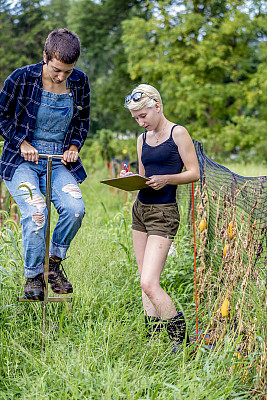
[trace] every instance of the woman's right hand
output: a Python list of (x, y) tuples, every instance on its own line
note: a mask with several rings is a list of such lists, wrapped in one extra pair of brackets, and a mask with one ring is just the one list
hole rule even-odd
[(126, 172), (125, 170), (121, 170), (120, 175), (120, 177), (124, 177), (134, 174), (130, 171)]
[(21, 145), (20, 148), (21, 156), (25, 158), (23, 159), (26, 161), (36, 162), (34, 163), (38, 164), (39, 154), (37, 150), (30, 144), (25, 140), (24, 140)]

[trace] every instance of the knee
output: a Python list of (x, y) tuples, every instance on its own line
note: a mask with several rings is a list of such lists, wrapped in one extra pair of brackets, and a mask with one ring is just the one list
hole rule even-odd
[(64, 212), (67, 218), (74, 221), (80, 221), (83, 219), (85, 212), (85, 208), (83, 202), (78, 202), (80, 203), (74, 206), (73, 204), (70, 206), (65, 207), (63, 212)]
[(62, 192), (64, 193), (63, 198), (63, 206), (61, 203), (61, 209), (58, 210), (59, 214), (62, 212), (69, 218), (74, 219), (72, 220), (82, 219), (85, 213), (85, 208), (84, 203), (82, 198), (82, 194), (78, 185), (74, 184), (68, 184), (62, 187)]
[(30, 197), (26, 197), (25, 202), (24, 204), (20, 204), (20, 208), (22, 219), (21, 217), (22, 224), (27, 223), (27, 224), (31, 224), (32, 222), (33, 226), (32, 229), (37, 230), (42, 229), (45, 225), (46, 220), (47, 216), (47, 210), (45, 202), (41, 195), (33, 195)]
[(152, 297), (156, 290), (156, 286), (154, 282), (150, 279), (146, 278), (143, 278), (141, 275), (141, 287), (142, 289), (148, 297)]
[(21, 218), (21, 223), (24, 230), (24, 234), (28, 234), (32, 232), (36, 233), (45, 229), (47, 218), (47, 211), (46, 209), (42, 211), (34, 210), (28, 210), (28, 212), (24, 213)]

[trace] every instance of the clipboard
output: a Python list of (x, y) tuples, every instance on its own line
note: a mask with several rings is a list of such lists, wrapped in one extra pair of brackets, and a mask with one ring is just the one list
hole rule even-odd
[(149, 181), (149, 178), (142, 176), (138, 174), (134, 174), (123, 177), (101, 180), (100, 183), (102, 183), (127, 191), (133, 191), (142, 189), (147, 188), (146, 182)]

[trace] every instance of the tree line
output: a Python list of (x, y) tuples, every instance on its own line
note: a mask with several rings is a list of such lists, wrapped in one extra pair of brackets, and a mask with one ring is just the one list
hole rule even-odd
[(266, 108), (267, 93), (266, 38), (266, 2), (259, 0), (166, 0), (156, 1), (134, 0), (52, 0), (44, 2), (40, 0), (19, 0), (15, 2), (0, 0), (0, 88), (6, 78), (16, 67), (41, 61), (45, 38), (51, 30), (58, 27), (66, 27), (78, 34), (82, 44), (82, 54), (76, 66), (88, 74), (91, 86), (91, 120), (89, 144), (101, 137), (101, 132), (108, 129), (112, 136), (138, 134), (140, 130), (124, 107), (124, 98), (138, 83), (148, 83), (156, 86), (162, 95), (165, 115), (173, 121), (186, 127), (194, 139), (201, 141), (209, 155), (219, 159), (231, 156), (247, 160), (267, 161)]

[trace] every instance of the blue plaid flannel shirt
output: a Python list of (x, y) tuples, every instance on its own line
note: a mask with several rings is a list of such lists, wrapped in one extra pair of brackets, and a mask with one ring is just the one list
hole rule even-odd
[[(25, 139), (31, 144), (33, 136), (38, 108), (40, 104), (42, 91), (42, 75), (43, 61), (39, 63), (22, 67), (14, 71), (6, 80), (3, 88), (0, 94), (0, 134), (4, 139), (4, 143), (0, 166), (0, 176), (4, 179), (11, 180), (16, 168), (24, 159), (20, 153), (20, 146)], [(68, 150), (71, 145), (76, 145), (80, 151), (88, 134), (89, 126), (90, 102), (90, 90), (87, 76), (75, 67), (68, 79), (70, 89), (73, 97), (74, 107), (73, 116), (64, 140), (63, 149), (64, 151)], [(76, 179), (79, 184), (86, 178), (86, 173), (79, 158), (77, 162), (73, 163), (68, 163), (67, 167)]]

